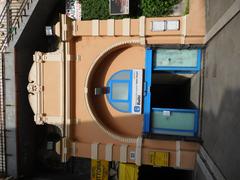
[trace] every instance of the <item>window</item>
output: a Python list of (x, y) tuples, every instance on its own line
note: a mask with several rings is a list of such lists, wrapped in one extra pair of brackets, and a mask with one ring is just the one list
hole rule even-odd
[(131, 112), (131, 104), (132, 98), (131, 100), (132, 84), (132, 70), (124, 70), (117, 72), (112, 75), (107, 84), (110, 90), (109, 94), (107, 96), (108, 100), (112, 107), (121, 112)]

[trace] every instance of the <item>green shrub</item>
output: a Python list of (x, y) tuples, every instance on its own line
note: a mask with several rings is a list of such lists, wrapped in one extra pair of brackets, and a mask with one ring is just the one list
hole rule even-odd
[(155, 17), (168, 15), (172, 13), (172, 9), (174, 5), (175, 5), (180, 1), (178, 0), (141, 0), (141, 5), (142, 15), (146, 16), (147, 17)]
[(109, 12), (109, 4), (108, 0), (81, 0), (82, 12), (82, 18), (86, 20), (93, 19), (108, 19), (110, 17)]

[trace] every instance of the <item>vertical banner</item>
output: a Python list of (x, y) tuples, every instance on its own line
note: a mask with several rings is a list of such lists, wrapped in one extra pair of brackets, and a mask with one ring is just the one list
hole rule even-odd
[(92, 159), (91, 162), (91, 180), (108, 180), (109, 168), (109, 162), (107, 161), (100, 160), (96, 160)]
[(142, 112), (142, 96), (143, 80), (143, 70), (132, 69), (132, 105), (132, 110), (131, 110), (133, 114), (141, 114)]

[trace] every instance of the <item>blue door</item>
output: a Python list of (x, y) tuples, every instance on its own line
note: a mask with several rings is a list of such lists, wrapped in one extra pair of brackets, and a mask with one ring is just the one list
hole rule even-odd
[[(194, 108), (188, 108), (154, 107), (155, 103), (152, 102), (155, 100), (151, 91), (154, 82), (152, 78), (154, 73), (160, 76), (163, 75), (160, 73), (178, 74), (194, 74), (199, 72), (201, 68), (201, 49), (190, 49), (185, 50), (171, 49), (157, 49), (153, 50), (149, 47), (146, 51), (145, 71), (144, 94), (144, 118), (143, 133), (146, 134), (150, 133), (155, 134), (167, 135), (188, 136), (197, 136), (198, 128), (198, 109)], [(160, 92), (164, 90), (160, 88), (156, 90)]]

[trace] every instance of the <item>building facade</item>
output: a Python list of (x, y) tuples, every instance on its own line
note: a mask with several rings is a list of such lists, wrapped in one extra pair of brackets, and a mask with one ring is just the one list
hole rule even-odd
[(156, 17), (151, 18), (141, 17), (137, 19), (126, 18), (119, 20), (110, 19), (106, 20), (93, 20), (87, 21), (79, 20), (73, 21), (62, 14), (54, 29), (55, 33), (60, 39), (58, 51), (48, 53), (36, 52), (33, 57), (33, 64), (29, 74), (29, 83), (27, 87), (29, 100), (36, 124), (52, 124), (59, 128), (61, 140), (53, 145), (56, 150), (61, 156), (64, 163), (72, 156), (85, 157), (98, 160), (117, 161), (128, 163), (134, 163), (139, 166), (143, 164), (161, 166), (167, 166), (190, 170), (194, 169), (196, 156), (199, 149), (199, 129), (201, 108), (200, 104), (202, 51), (201, 47), (204, 43), (205, 29), (205, 8), (203, 0), (190, 0), (190, 12), (187, 16), (175, 17)]

